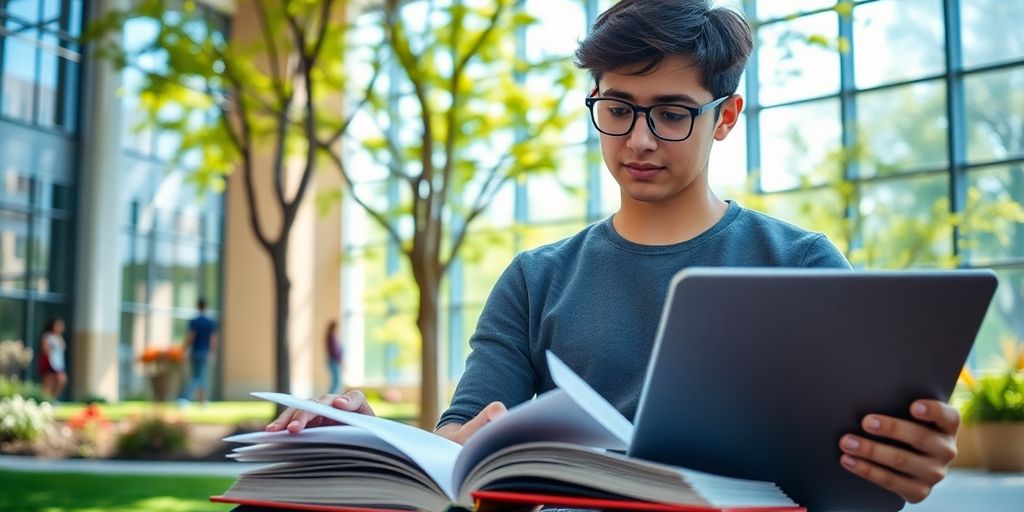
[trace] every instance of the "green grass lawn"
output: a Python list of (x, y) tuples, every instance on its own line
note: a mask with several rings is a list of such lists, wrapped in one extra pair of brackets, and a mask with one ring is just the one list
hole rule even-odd
[(231, 477), (207, 477), (111, 475), (104, 475), (73, 473), (45, 473), (0, 471), (0, 510), (7, 511), (44, 512), (96, 512), (199, 511), (222, 512), (232, 509), (230, 505), (212, 503), (207, 500), (209, 496), (223, 493), (235, 479)]
[[(260, 400), (256, 401), (232, 401), (212, 402), (205, 408), (196, 402), (180, 409), (174, 402), (158, 403), (147, 401), (129, 401), (99, 404), (102, 415), (113, 421), (123, 420), (146, 415), (158, 411), (165, 411), (182, 416), (188, 423), (233, 425), (246, 421), (270, 421), (273, 417), (274, 403)], [(416, 416), (417, 406), (412, 403), (392, 403), (371, 400), (371, 404), (378, 416), (395, 419), (408, 420)], [(55, 406), (55, 418), (64, 421), (85, 409), (85, 404), (75, 403), (62, 403)]]

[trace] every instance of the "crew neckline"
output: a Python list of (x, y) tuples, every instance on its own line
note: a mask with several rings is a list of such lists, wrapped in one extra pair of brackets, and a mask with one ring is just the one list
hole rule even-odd
[(618, 233), (613, 224), (614, 214), (602, 221), (601, 227), (606, 237), (613, 245), (630, 252), (642, 254), (662, 254), (686, 251), (702, 244), (722, 231), (732, 223), (743, 209), (734, 201), (726, 200), (728, 208), (724, 216), (711, 227), (693, 238), (677, 243), (666, 245), (653, 245), (641, 244), (627, 240)]

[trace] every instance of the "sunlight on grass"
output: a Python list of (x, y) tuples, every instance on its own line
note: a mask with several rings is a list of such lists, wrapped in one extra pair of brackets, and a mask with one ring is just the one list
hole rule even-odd
[(113, 511), (120, 512), (179, 511), (220, 512), (230, 510), (230, 505), (212, 503), (207, 500), (209, 496), (221, 493), (229, 487), (234, 479), (230, 477), (148, 476), (126, 475), (109, 475), (66, 473), (37, 473), (0, 471), (0, 510), (16, 510), (30, 512), (88, 512)]

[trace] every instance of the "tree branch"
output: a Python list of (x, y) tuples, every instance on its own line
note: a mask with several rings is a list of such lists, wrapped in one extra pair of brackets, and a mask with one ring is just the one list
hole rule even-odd
[(269, 23), (265, 2), (260, 1), (256, 1), (256, 14), (267, 44), (267, 50), (269, 54), (270, 65), (272, 73), (272, 84), (282, 108), (285, 108), (286, 101), (285, 96), (284, 74), (283, 73), (275, 39)]

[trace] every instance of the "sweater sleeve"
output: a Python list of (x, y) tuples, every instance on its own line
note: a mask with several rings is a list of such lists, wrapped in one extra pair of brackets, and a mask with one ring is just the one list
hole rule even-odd
[(449, 408), (438, 421), (438, 427), (451, 422), (464, 423), (476, 416), (485, 406), (494, 401), (500, 401), (508, 408), (531, 399), (535, 395), (536, 375), (529, 356), (530, 348), (529, 296), (521, 260), (518, 256), (499, 278), (486, 302), (470, 341), (471, 352), (467, 359), (465, 372), (459, 382)]
[(809, 245), (801, 261), (801, 267), (808, 268), (843, 268), (848, 269), (852, 268), (850, 264), (843, 254), (830, 242), (826, 236), (822, 234), (818, 234)]

